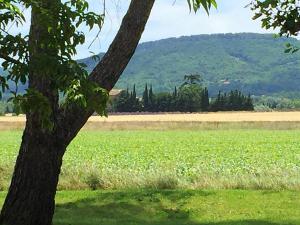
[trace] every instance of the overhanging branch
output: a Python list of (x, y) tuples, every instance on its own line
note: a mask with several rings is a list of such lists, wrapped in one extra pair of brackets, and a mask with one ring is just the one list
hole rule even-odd
[[(107, 52), (99, 63), (91, 73), (89, 79), (109, 91), (112, 89), (128, 64), (135, 51), (150, 15), (155, 0), (132, 0), (128, 10), (124, 17), (120, 28), (114, 40), (110, 46)], [(57, 118), (57, 135), (62, 138), (66, 145), (73, 139), (86, 122), (93, 112), (92, 110), (88, 111), (73, 105), (60, 113)]]
[(0, 58), (1, 58), (11, 63), (17, 64), (21, 64), (21, 62), (17, 60), (16, 60), (9, 56), (0, 52)]

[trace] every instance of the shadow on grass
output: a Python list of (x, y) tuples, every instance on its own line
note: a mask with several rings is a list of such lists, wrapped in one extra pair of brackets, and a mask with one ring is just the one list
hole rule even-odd
[[(215, 223), (199, 223), (194, 225), (282, 225), (282, 223), (274, 223), (266, 221), (260, 220), (241, 220), (239, 221), (227, 221)], [(285, 224), (288, 225), (293, 225), (291, 224)]]
[(58, 204), (56, 210), (54, 225), (141, 225), (282, 225), (266, 221), (254, 220), (229, 221), (205, 223), (198, 220), (196, 221), (195, 213), (186, 206), (194, 195), (205, 197), (216, 194), (213, 192), (191, 191), (151, 191), (147, 191), (105, 192), (101, 193), (97, 193), (91, 198), (87, 198), (74, 202)]

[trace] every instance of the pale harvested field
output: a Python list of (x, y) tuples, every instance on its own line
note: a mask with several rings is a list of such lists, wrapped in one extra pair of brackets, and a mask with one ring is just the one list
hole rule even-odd
[[(157, 114), (135, 115), (112, 115), (106, 118), (107, 117), (94, 116), (90, 118), (84, 128), (87, 129), (97, 129), (112, 130), (116, 129), (120, 130), (129, 129), (141, 129), (145, 128), (154, 129), (172, 128), (176, 129), (183, 128), (200, 128), (209, 129), (222, 128), (226, 127), (233, 128), (255, 128), (259, 127), (277, 129), (291, 129), (300, 128), (300, 111), (298, 112), (230, 112), (208, 113), (175, 114)], [(15, 117), (11, 116), (0, 117), (0, 130), (21, 129), (24, 127), (26, 117), (22, 116)]]
[(159, 122), (243, 122), (268, 121), (272, 122), (281, 121), (300, 121), (300, 112), (222, 112), (218, 113), (203, 113), (181, 114), (165, 114), (143, 115), (114, 115), (107, 118), (97, 117), (91, 117), (89, 121), (92, 122), (104, 121), (105, 122), (136, 122), (140, 121)]

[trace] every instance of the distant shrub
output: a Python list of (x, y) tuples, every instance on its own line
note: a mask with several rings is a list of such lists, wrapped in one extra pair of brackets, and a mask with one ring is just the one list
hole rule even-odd
[(300, 103), (299, 99), (291, 99), (283, 97), (265, 96), (258, 96), (254, 99), (255, 105), (255, 110), (258, 111), (270, 111), (270, 109), (275, 110), (292, 110), (299, 109), (300, 107)]
[(260, 112), (269, 112), (273, 111), (273, 109), (263, 104), (259, 104), (261, 105), (256, 105), (254, 108), (255, 111)]
[(0, 102), (0, 116), (6, 115), (5, 114), (6, 108), (5, 104)]
[(157, 186), (158, 189), (174, 189), (178, 187), (178, 179), (171, 177), (162, 177), (158, 179)]
[(163, 189), (161, 190), (168, 189), (176, 189), (178, 187), (179, 183), (178, 179), (174, 177), (170, 176), (160, 176), (158, 177), (151, 181), (150, 180), (147, 186), (150, 188)]
[(94, 172), (92, 172), (86, 177), (85, 182), (89, 187), (92, 190), (103, 189), (104, 187), (104, 181), (100, 178), (98, 174)]
[(12, 102), (10, 102), (0, 101), (0, 115), (2, 116), (6, 114), (7, 113), (13, 113), (14, 111), (14, 106)]

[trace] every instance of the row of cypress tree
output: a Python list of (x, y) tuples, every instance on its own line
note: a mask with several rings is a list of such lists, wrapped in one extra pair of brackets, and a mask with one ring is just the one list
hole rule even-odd
[(126, 90), (122, 91), (117, 99), (113, 103), (113, 111), (116, 112), (192, 112), (223, 111), (250, 111), (254, 110), (253, 102), (249, 94), (247, 97), (237, 90), (226, 93), (219, 92), (218, 96), (214, 99), (209, 100), (208, 89), (203, 87), (199, 84), (191, 82), (189, 83), (185, 83), (181, 86), (179, 88), (175, 87), (172, 93), (163, 92), (154, 94), (152, 85), (149, 87), (146, 83), (142, 98), (137, 97), (135, 84), (132, 91)]
[(213, 111), (252, 111), (254, 110), (253, 101), (250, 95), (250, 93), (247, 97), (238, 90), (233, 90), (235, 91), (231, 91), (228, 93), (223, 93), (219, 92), (216, 99), (214, 100), (210, 106), (210, 110)]

